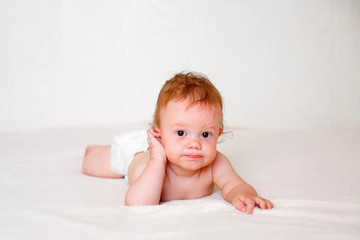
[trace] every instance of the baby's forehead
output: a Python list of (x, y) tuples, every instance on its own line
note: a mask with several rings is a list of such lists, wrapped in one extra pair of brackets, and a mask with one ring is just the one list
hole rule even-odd
[(209, 111), (216, 110), (220, 110), (221, 112), (220, 106), (214, 105), (216, 104), (211, 104), (199, 101), (192, 101), (192, 102), (187, 99), (183, 99), (179, 100), (171, 100), (163, 107), (166, 108), (171, 108), (175, 107), (180, 109), (184, 109), (185, 111), (192, 110), (201, 111), (205, 110), (206, 111), (211, 110)]
[(223, 115), (220, 107), (212, 104), (207, 104), (198, 102), (194, 103), (187, 101), (169, 101), (165, 108), (160, 111), (160, 121), (175, 121), (185, 118), (193, 116), (193, 117), (198, 116), (196, 117), (205, 118), (202, 120), (209, 120), (217, 122), (221, 125), (223, 120)]
[(173, 124), (181, 122), (195, 121), (200, 118), (203, 119), (203, 123), (208, 122), (206, 123), (212, 122), (211, 124), (219, 125), (219, 128), (223, 128), (222, 127), (223, 116), (221, 107), (213, 104), (205, 104), (204, 102), (200, 102), (178, 101), (174, 100), (169, 102), (160, 110), (159, 119), (159, 124), (162, 125), (162, 123)]

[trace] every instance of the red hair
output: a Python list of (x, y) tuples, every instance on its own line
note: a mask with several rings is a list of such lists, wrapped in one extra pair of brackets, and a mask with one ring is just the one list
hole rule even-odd
[(207, 106), (212, 106), (219, 107), (221, 115), (221, 124), (220, 129), (223, 129), (223, 108), (222, 97), (220, 93), (216, 88), (209, 80), (206, 76), (197, 73), (189, 72), (182, 72), (177, 74), (172, 78), (170, 80), (166, 81), (159, 93), (153, 120), (153, 127), (158, 127), (160, 123), (160, 110), (166, 106), (168, 102), (174, 100), (174, 101), (187, 100), (189, 101), (189, 107), (194, 105), (199, 104)]

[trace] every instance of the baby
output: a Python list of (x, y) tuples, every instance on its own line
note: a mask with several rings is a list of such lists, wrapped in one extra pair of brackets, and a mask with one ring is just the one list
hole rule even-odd
[[(218, 138), (223, 132), (223, 107), (221, 95), (211, 82), (204, 76), (190, 72), (177, 74), (165, 83), (159, 94), (153, 121), (152, 132), (147, 129), (147, 138), (145, 134), (123, 135), (116, 145), (110, 146), (87, 146), (83, 163), (83, 172), (89, 175), (103, 177), (127, 177), (129, 185), (125, 198), (125, 205), (155, 205), (165, 201), (184, 199), (191, 199), (200, 198), (212, 194), (215, 185), (220, 189), (225, 200), (231, 203), (238, 210), (252, 214), (255, 206), (265, 209), (270, 209), (274, 206), (270, 201), (258, 196), (254, 188), (245, 182), (234, 170), (226, 156), (219, 152), (216, 148)], [(138, 142), (144, 141), (146, 146), (137, 148), (125, 147), (132, 141)], [(125, 166), (123, 170), (115, 172), (111, 170), (110, 166)], [(130, 148), (131, 154), (122, 154), (121, 151), (128, 152)], [(130, 156), (131, 159), (124, 159), (124, 156)]]

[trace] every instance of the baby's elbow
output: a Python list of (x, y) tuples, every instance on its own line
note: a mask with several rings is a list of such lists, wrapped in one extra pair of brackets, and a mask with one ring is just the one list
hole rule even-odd
[(135, 206), (135, 204), (134, 204), (130, 201), (126, 199), (125, 200), (125, 206)]
[(129, 194), (128, 193), (125, 197), (125, 206), (137, 206), (154, 205), (158, 205), (159, 203), (159, 201), (157, 201), (157, 202), (150, 199), (140, 198), (142, 197), (136, 196), (132, 196)]
[(140, 196), (136, 196), (128, 192), (125, 197), (125, 206), (132, 206), (145, 205), (147, 205), (142, 203), (141, 198), (138, 197)]
[(134, 200), (131, 196), (128, 195), (130, 194), (126, 194), (125, 199), (125, 206), (133, 206), (137, 205)]
[(128, 197), (126, 197), (125, 200), (125, 206), (134, 206), (145, 205), (147, 204), (143, 204), (140, 200), (139, 202), (139, 199)]
[(151, 202), (146, 202), (139, 200), (135, 200), (125, 199), (125, 206), (141, 206), (152, 205), (156, 205), (158, 204), (150, 203)]

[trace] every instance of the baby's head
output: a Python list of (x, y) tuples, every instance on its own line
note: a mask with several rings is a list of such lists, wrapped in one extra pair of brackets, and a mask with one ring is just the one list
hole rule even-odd
[(157, 103), (156, 110), (154, 115), (153, 130), (160, 135), (161, 142), (164, 147), (168, 161), (183, 170), (195, 171), (210, 164), (214, 160), (217, 153), (216, 147), (217, 141), (223, 130), (222, 98), (219, 92), (207, 78), (202, 75), (191, 73), (179, 73), (165, 83), (160, 92)]
[(161, 123), (161, 110), (165, 108), (170, 101), (188, 101), (188, 107), (192, 107), (198, 105), (201, 107), (213, 107), (217, 108), (220, 115), (221, 122), (220, 123), (220, 129), (222, 133), (223, 127), (223, 108), (222, 97), (219, 91), (215, 87), (209, 80), (208, 78), (203, 75), (197, 73), (189, 72), (185, 73), (183, 72), (177, 74), (172, 78), (165, 83), (162, 88), (158, 96), (152, 127), (160, 127)]

